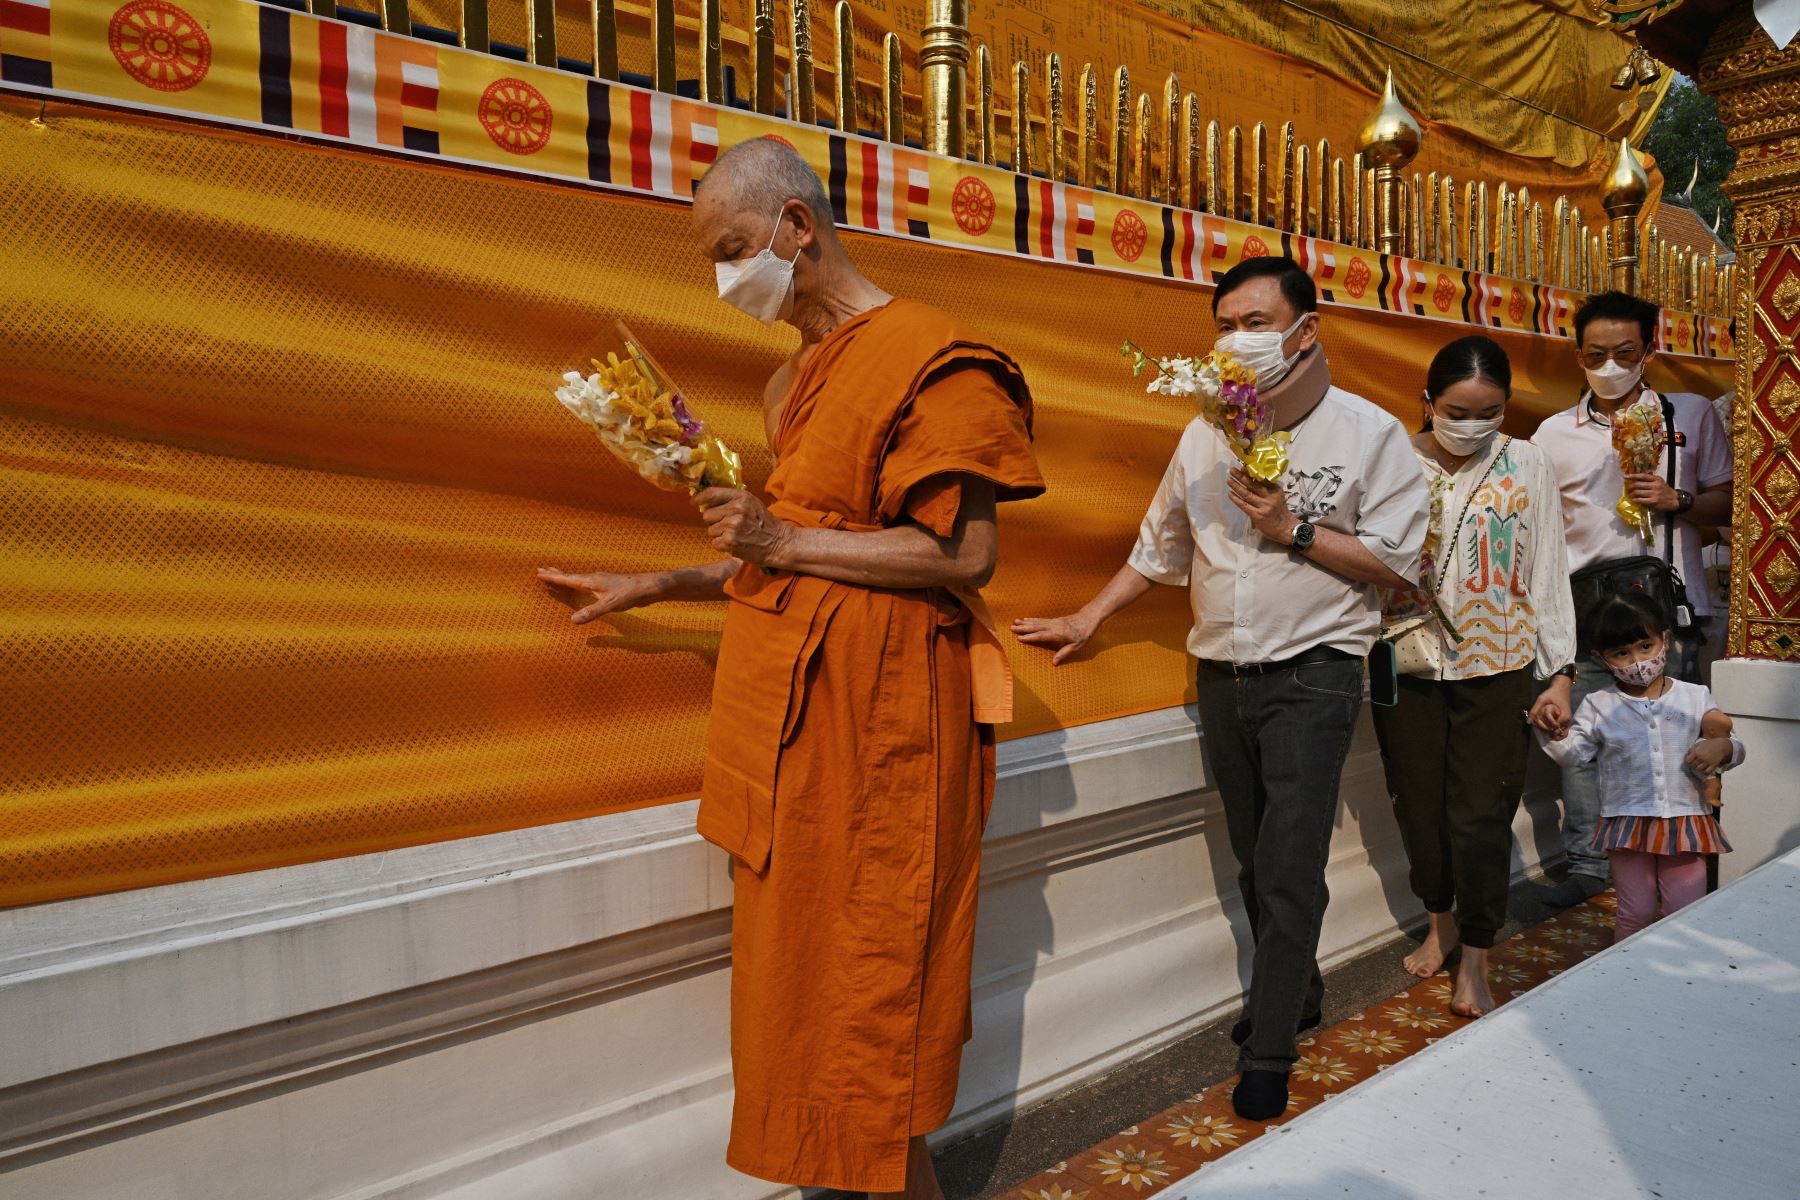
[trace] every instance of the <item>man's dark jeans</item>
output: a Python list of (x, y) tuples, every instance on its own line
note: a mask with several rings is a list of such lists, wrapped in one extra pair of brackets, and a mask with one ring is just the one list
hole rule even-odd
[(1240, 1070), (1290, 1071), (1296, 1057), (1295, 1030), (1302, 1016), (1319, 1012), (1324, 987), (1315, 955), (1328, 898), (1325, 873), (1343, 766), (1363, 699), (1363, 663), (1347, 658), (1242, 676), (1201, 662), (1197, 671), (1198, 710), (1210, 773), (1221, 792), (1230, 840), (1240, 866), (1239, 883), (1255, 943), (1251, 982), (1245, 1013), (1253, 1029), (1240, 1054)]

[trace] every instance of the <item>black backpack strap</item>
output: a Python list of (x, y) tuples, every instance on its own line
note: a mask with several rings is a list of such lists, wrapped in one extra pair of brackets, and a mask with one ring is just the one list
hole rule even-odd
[[(1671, 489), (1677, 489), (1679, 445), (1672, 402), (1666, 394), (1659, 393), (1667, 443), (1667, 482)], [(1665, 513), (1665, 534), (1664, 557), (1672, 572), (1677, 570), (1672, 559), (1675, 539), (1675, 512)]]

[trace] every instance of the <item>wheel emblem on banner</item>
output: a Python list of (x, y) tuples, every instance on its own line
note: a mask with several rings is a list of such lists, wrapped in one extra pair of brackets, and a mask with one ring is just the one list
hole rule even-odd
[(1512, 288), (1508, 310), (1513, 322), (1522, 323), (1526, 318), (1527, 304), (1524, 295), (1518, 288)]
[(1345, 289), (1352, 297), (1361, 298), (1373, 275), (1363, 259), (1353, 257), (1345, 274)]
[(112, 54), (126, 73), (142, 85), (164, 92), (179, 92), (196, 86), (208, 75), (213, 51), (209, 37), (192, 15), (165, 0), (134, 0), (115, 11), (108, 25), (108, 43)]
[(1114, 218), (1111, 236), (1111, 244), (1118, 257), (1127, 262), (1135, 261), (1143, 251), (1147, 236), (1146, 226), (1140, 217), (1130, 210), (1123, 210)]
[(1245, 239), (1239, 261), (1269, 255), (1269, 247), (1259, 236), (1252, 234)]
[(549, 141), (553, 118), (552, 108), (541, 92), (523, 80), (509, 77), (494, 81), (483, 91), (478, 108), (479, 120), (493, 141), (502, 149), (512, 154), (527, 155), (539, 150)]
[(991, 191), (985, 183), (975, 177), (964, 177), (958, 181), (952, 193), (951, 210), (957, 225), (966, 233), (972, 236), (981, 236), (991, 228), (995, 214), (995, 200)]
[(1433, 297), (1434, 303), (1440, 312), (1448, 312), (1455, 298), (1455, 286), (1447, 275), (1440, 273), (1437, 277), (1436, 285)]

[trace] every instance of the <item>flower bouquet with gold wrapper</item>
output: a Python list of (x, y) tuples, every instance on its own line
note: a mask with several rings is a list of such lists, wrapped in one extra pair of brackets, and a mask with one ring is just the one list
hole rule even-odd
[(705, 487), (743, 487), (740, 459), (693, 412), (678, 388), (623, 324), (615, 324), (620, 350), (606, 350), (605, 359), (591, 359), (592, 372), (567, 371), (555, 391), (558, 400), (597, 435), (604, 446), (648, 481), (665, 490), (693, 493)]
[(1145, 390), (1151, 393), (1193, 398), (1210, 425), (1217, 429), (1250, 476), (1265, 483), (1277, 483), (1287, 471), (1290, 433), (1274, 431), (1269, 406), (1258, 393), (1255, 372), (1228, 353), (1216, 350), (1201, 358), (1175, 357), (1152, 359), (1129, 340), (1122, 345), (1121, 353), (1130, 363), (1134, 378), (1150, 365), (1158, 371)]
[[(1614, 413), (1612, 428), (1612, 440), (1622, 471), (1627, 475), (1657, 471), (1667, 436), (1660, 405), (1653, 399), (1647, 397)], [(1630, 497), (1628, 490), (1621, 495), (1615, 509), (1625, 521), (1638, 529), (1649, 548), (1655, 549), (1655, 535), (1650, 513)]]

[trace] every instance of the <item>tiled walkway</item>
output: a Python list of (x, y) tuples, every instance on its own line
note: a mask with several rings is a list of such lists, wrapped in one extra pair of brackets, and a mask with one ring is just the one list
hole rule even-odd
[[(1291, 1079), (1288, 1115), (1267, 1125), (1243, 1121), (1232, 1112), (1230, 1095), (1235, 1079), (1223, 1081), (1005, 1192), (1005, 1200), (1102, 1200), (1153, 1195), (1295, 1115), (1345, 1092), (1362, 1080), (1469, 1024), (1449, 1012), (1451, 977), (1443, 973), (1299, 1042), (1301, 1054)], [(1495, 948), (1490, 974), (1496, 1001), (1502, 1004), (1611, 944), (1614, 897), (1609, 891), (1546, 921)]]

